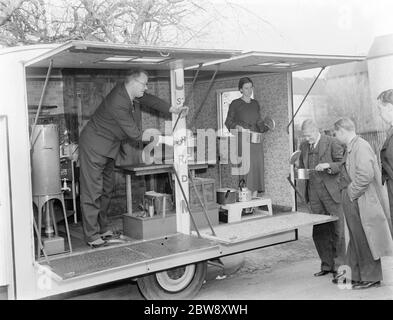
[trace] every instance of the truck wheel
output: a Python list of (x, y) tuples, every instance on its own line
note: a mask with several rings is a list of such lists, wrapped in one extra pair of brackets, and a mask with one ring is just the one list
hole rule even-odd
[(207, 267), (206, 262), (200, 262), (198, 263), (174, 268), (160, 272), (159, 272), (143, 277), (137, 279), (138, 286), (143, 296), (149, 300), (174, 299), (178, 300), (187, 299), (192, 299), (199, 291), (205, 279)]

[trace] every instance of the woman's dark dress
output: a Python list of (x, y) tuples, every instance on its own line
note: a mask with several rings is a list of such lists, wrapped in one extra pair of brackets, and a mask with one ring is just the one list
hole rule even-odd
[[(229, 107), (228, 113), (225, 124), (228, 130), (235, 129), (237, 124), (246, 129), (256, 132), (264, 132), (268, 130), (268, 128), (264, 126), (260, 113), (260, 107), (259, 102), (253, 99), (248, 103), (239, 98), (232, 101)], [(263, 143), (250, 143), (250, 168), (248, 173), (240, 177), (246, 180), (247, 187), (253, 191), (263, 192), (265, 190), (264, 185), (264, 166)], [(239, 149), (241, 149), (241, 135), (239, 135)], [(243, 155), (242, 154), (239, 150), (239, 155)]]

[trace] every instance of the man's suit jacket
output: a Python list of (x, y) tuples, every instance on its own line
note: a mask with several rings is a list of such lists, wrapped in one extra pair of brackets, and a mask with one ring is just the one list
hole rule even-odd
[[(330, 163), (330, 170), (325, 170), (322, 172), (316, 172), (321, 178), (333, 200), (337, 203), (341, 203), (341, 194), (339, 186), (339, 173), (340, 173), (344, 158), (344, 148), (337, 139), (332, 137), (321, 134), (318, 148), (319, 150), (319, 163)], [(300, 146), (301, 154), (299, 160), (299, 168), (308, 168), (308, 161), (309, 143), (305, 140)], [(306, 181), (305, 192), (305, 198), (307, 202), (309, 201), (308, 190), (308, 181)]]
[(380, 154), (381, 161), (382, 165), (382, 179), (383, 183), (386, 179), (393, 180), (393, 127), (391, 127), (387, 133), (387, 137), (381, 149)]
[(142, 136), (141, 119), (140, 109), (138, 103), (144, 106), (152, 108), (161, 112), (169, 112), (170, 105), (166, 102), (152, 95), (145, 93), (143, 97), (136, 99), (132, 104), (123, 82), (114, 87), (110, 93), (105, 97), (95, 112), (92, 116), (81, 134), (80, 142), (81, 146), (88, 144), (89, 148), (93, 148), (96, 153), (115, 159), (119, 152), (120, 146), (122, 141), (131, 140), (140, 140)]

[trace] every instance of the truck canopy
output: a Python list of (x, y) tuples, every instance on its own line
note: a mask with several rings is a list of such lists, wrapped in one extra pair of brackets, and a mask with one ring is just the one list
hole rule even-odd
[(219, 64), (220, 71), (262, 72), (291, 72), (339, 64), (348, 62), (365, 60), (364, 56), (325, 55), (269, 52), (243, 52), (239, 50), (218, 50), (145, 46), (139, 46), (83, 41), (70, 41), (46, 52), (27, 62), (25, 66), (34, 67), (47, 67), (51, 59), (53, 62), (53, 68), (83, 68), (106, 69), (126, 69), (138, 66), (148, 70), (170, 70), (172, 64), (181, 59), (185, 70), (192, 70), (200, 68), (204, 70), (215, 70)]

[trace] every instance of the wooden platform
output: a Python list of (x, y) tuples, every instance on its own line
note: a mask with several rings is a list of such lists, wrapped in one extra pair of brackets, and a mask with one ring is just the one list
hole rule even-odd
[[(261, 206), (267, 206), (268, 210), (266, 212), (267, 215), (273, 215), (272, 206), (272, 201), (268, 198), (264, 198), (258, 197), (248, 201), (231, 203), (231, 204), (222, 205), (221, 208), (228, 211), (228, 217), (227, 222), (230, 223), (237, 222), (242, 220), (242, 210), (246, 208), (255, 208)], [(245, 219), (250, 219), (257, 216), (251, 214)]]

